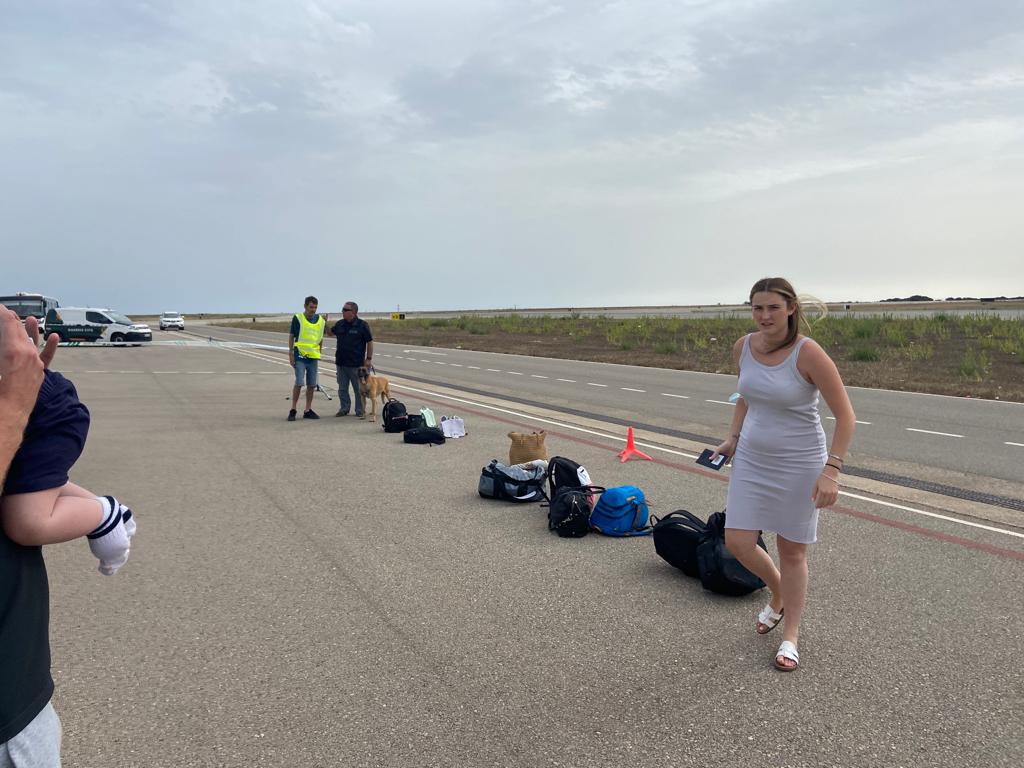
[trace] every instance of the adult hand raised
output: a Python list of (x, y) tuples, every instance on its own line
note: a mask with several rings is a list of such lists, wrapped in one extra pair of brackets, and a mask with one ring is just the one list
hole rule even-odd
[(0, 306), (0, 407), (12, 423), (20, 423), (23, 428), (35, 404), (43, 376), (43, 369), (52, 361), (58, 340), (54, 337), (50, 338), (42, 354), (38, 353), (37, 343), (31, 336), (38, 340), (38, 324), (34, 317), (24, 326), (16, 314), (5, 307)]
[[(43, 364), (48, 369), (53, 359), (60, 339), (57, 333), (51, 333), (46, 339), (43, 349), (38, 353)], [(30, 317), (25, 320), (25, 327), (29, 337), (38, 349), (39, 344), (39, 323), (36, 317)]]

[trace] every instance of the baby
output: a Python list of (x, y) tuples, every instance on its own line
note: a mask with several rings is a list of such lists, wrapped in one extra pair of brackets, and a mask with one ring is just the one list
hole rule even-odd
[(70, 482), (68, 472), (81, 454), (85, 444), (90, 421), (89, 411), (79, 400), (74, 385), (60, 374), (47, 369), (21, 445), (10, 465), (0, 499), (0, 522), (7, 537), (25, 547), (63, 542), (86, 535), (91, 551), (99, 560), (99, 572), (111, 576), (127, 562), (136, 524), (131, 510), (111, 496), (98, 496)]

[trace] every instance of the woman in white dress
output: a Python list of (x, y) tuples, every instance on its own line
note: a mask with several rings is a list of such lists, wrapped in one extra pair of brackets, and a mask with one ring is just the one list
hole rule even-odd
[[(798, 636), (808, 586), (807, 546), (815, 542), (818, 510), (832, 506), (837, 501), (840, 472), (855, 429), (855, 415), (835, 363), (817, 343), (799, 333), (801, 307), (791, 284), (783, 278), (766, 278), (757, 282), (749, 293), (756, 331), (737, 340), (732, 351), (739, 371), (738, 394), (729, 436), (714, 452), (731, 457), (732, 466), (726, 509), (726, 545), (741, 563), (765, 582), (772, 596), (758, 616), (756, 631), (764, 635), (783, 622), (783, 640), (773, 662), (778, 669), (789, 672), (799, 667)], [(817, 408), (819, 391), (837, 421), (830, 449), (827, 445)], [(780, 567), (757, 544), (759, 530), (776, 532)]]

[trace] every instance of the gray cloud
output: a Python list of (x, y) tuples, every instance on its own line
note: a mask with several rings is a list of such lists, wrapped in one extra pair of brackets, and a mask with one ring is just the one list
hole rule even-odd
[[(316, 274), (327, 306), (355, 295), (367, 308), (695, 302), (731, 301), (764, 272), (787, 273), (825, 298), (871, 298), (908, 292), (997, 294), (1020, 277), (1015, 258), (1021, 234), (1012, 202), (1020, 199), (1024, 152), (1024, 12), (1017, 2), (873, 2), (842, 6), (787, 0), (659, 0), (492, 3), (446, 0), (430, 3), (255, 0), (223, 2), (42, 2), (9, 4), (0, 33), (0, 238), (8, 289), (43, 289), (71, 302), (90, 301), (135, 310), (288, 309), (311, 289), (306, 274)], [(522, 274), (519, 280), (504, 279), (510, 264)]]

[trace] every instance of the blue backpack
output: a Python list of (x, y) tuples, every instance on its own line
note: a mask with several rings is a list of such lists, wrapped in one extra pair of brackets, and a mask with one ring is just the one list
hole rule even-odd
[(618, 537), (648, 535), (653, 529), (648, 521), (648, 508), (643, 491), (633, 486), (620, 486), (605, 490), (596, 504), (590, 517), (590, 524), (593, 529), (606, 535)]

